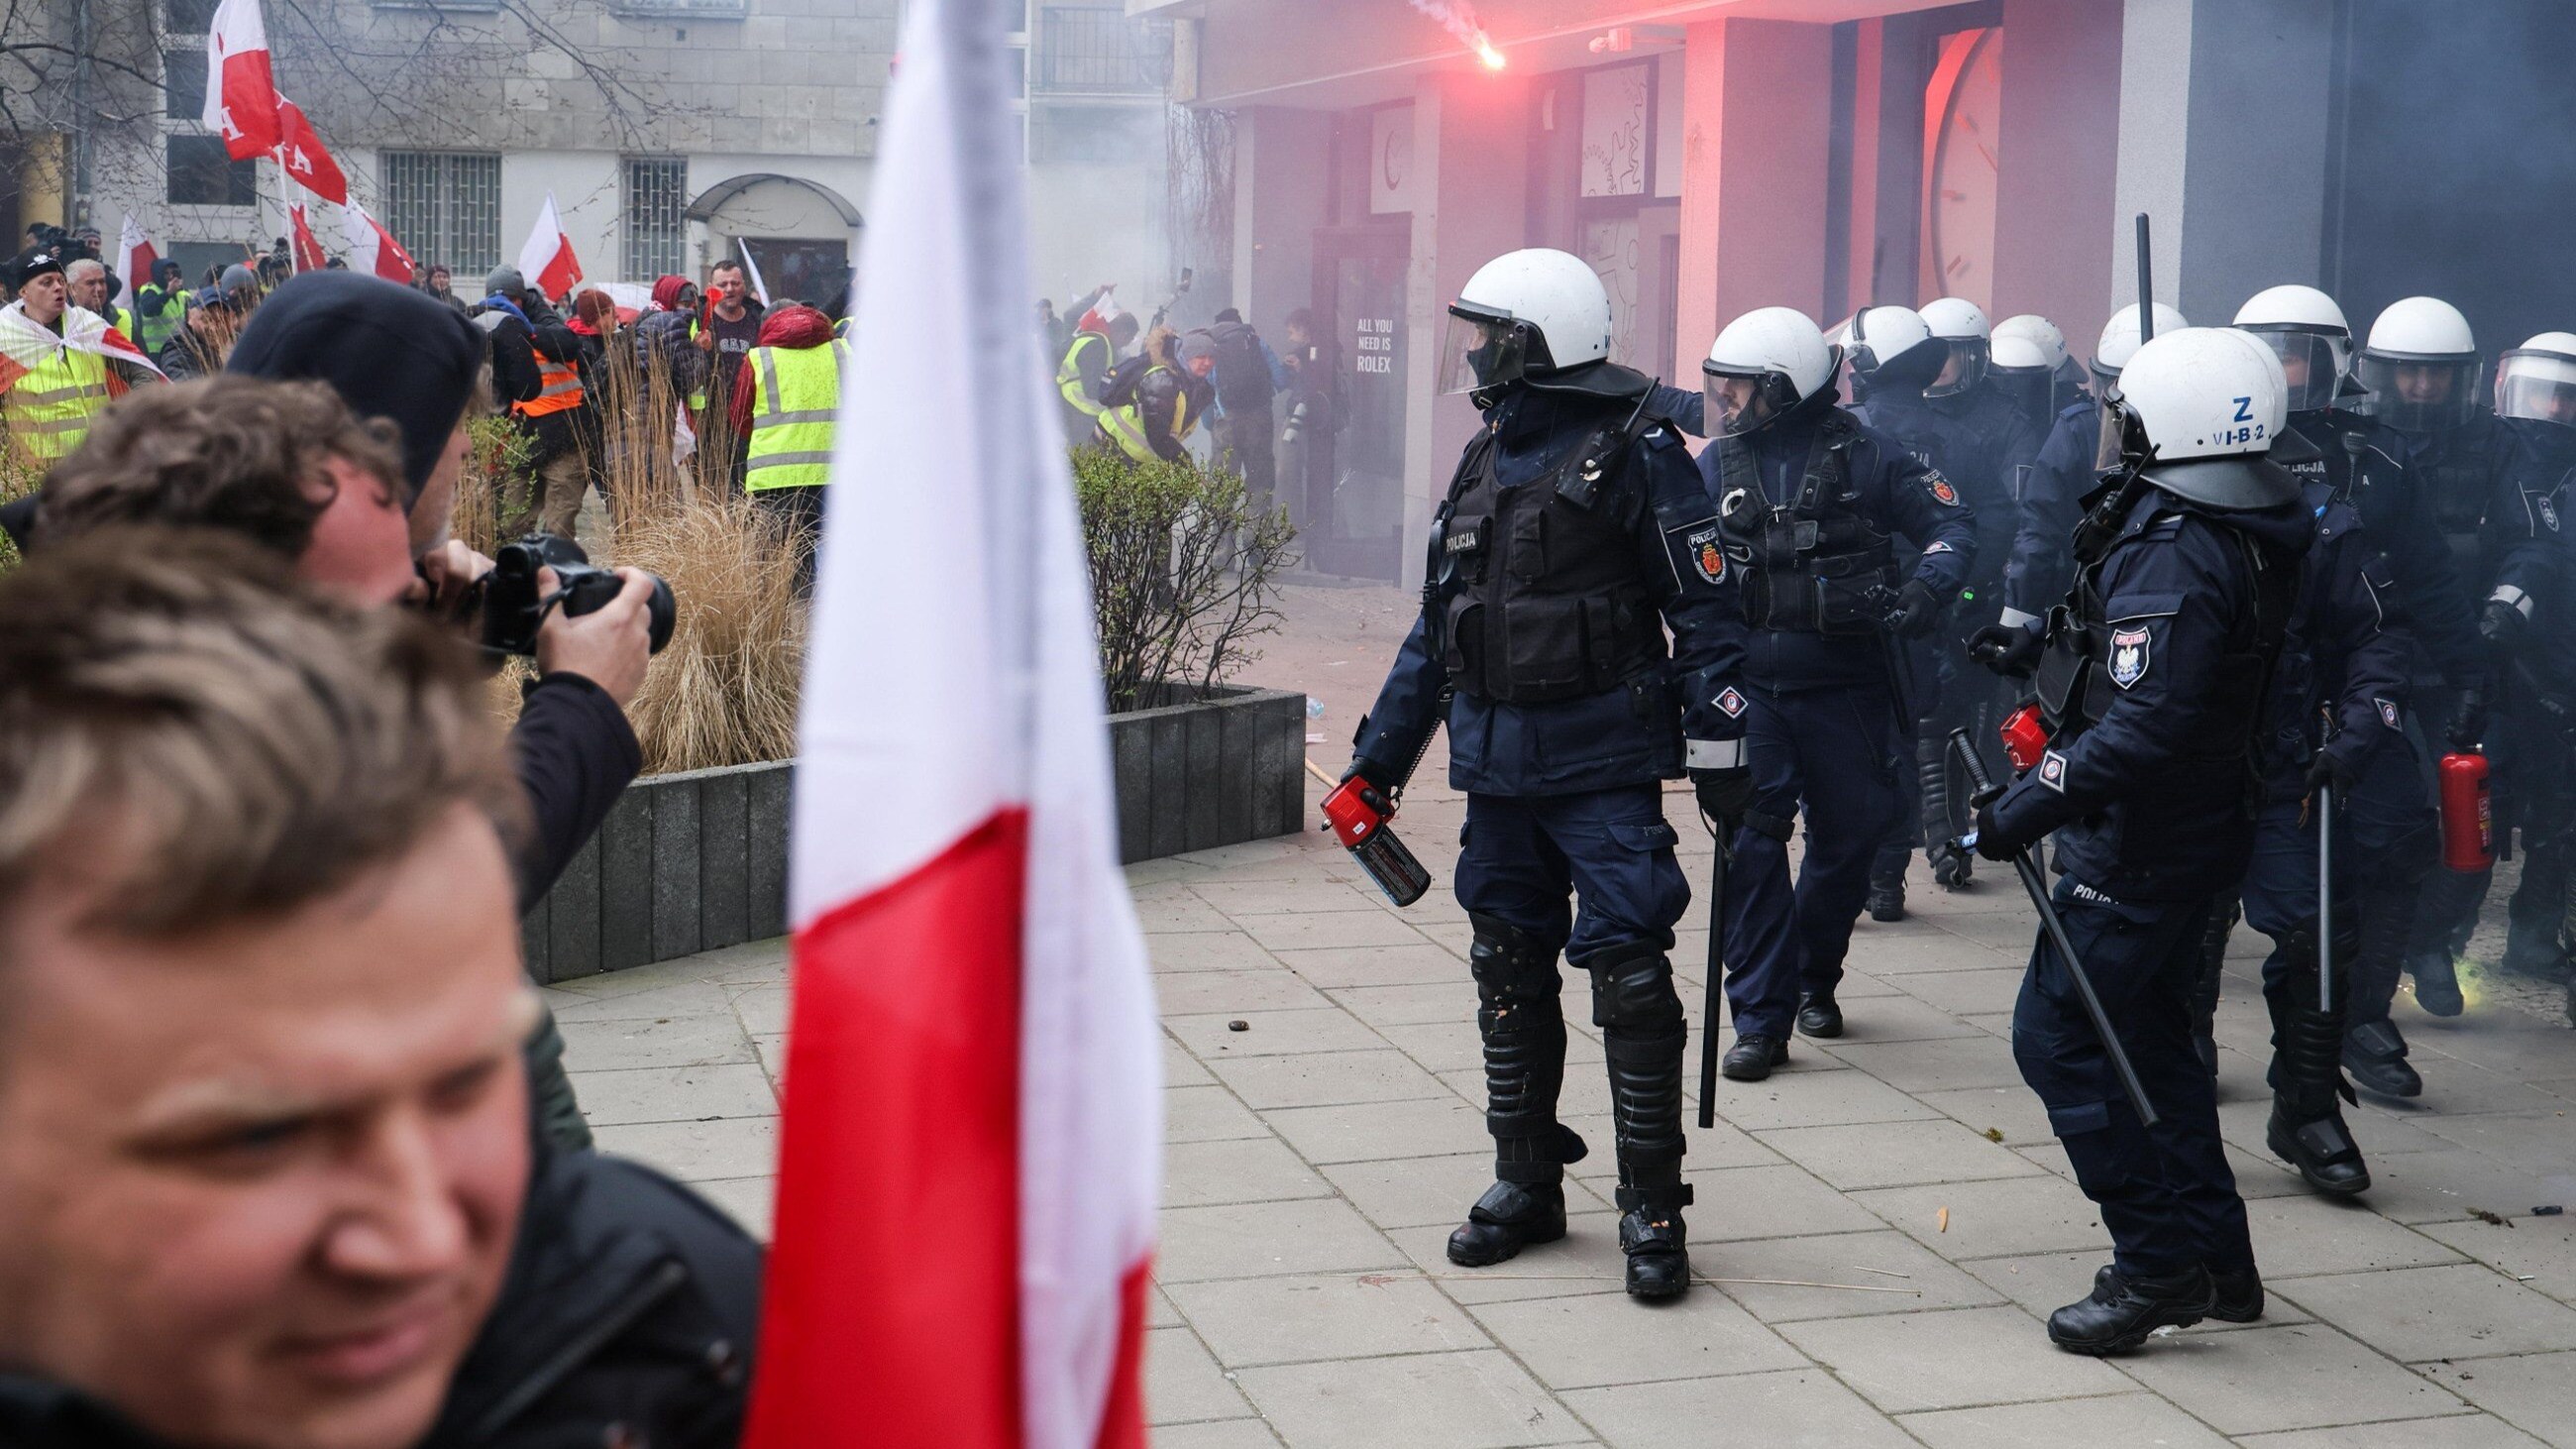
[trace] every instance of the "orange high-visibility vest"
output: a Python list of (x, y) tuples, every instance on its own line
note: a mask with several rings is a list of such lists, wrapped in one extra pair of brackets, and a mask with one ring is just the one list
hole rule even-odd
[(585, 396), (576, 368), (572, 362), (556, 362), (540, 352), (535, 354), (540, 370), (542, 391), (536, 399), (512, 403), (512, 411), (523, 416), (535, 417), (562, 411), (581, 405)]

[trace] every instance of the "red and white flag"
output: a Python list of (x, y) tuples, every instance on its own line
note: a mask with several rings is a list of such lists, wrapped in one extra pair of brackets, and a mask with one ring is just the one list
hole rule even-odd
[[(60, 335), (27, 317), (22, 300), (0, 308), (0, 392), (61, 350), (94, 354), (116, 362), (137, 365), (158, 375), (162, 371), (133, 341), (98, 314), (73, 306), (62, 313)], [(111, 395), (124, 392), (124, 380), (111, 370), (107, 378)]]
[(208, 73), (201, 122), (224, 138), (229, 156), (236, 161), (254, 158), (275, 149), (283, 138), (279, 103), (259, 0), (223, 0), (214, 13), (206, 49)]
[[(855, 342), (844, 390), (806, 674), (792, 842), (793, 991), (775, 1227), (747, 1446), (775, 1449), (1142, 1449), (1139, 1361), (1159, 1168), (1160, 1060), (1146, 959), (1117, 857), (1103, 705), (1082, 539), (1044, 360), (1022, 298), (1031, 294), (1022, 177), (1007, 81), (1003, 7), (984, 0), (932, 0), (912, 6), (874, 183)], [(964, 431), (919, 428), (922, 417), (977, 417)]]
[(281, 138), (273, 153), (287, 176), (313, 194), (337, 204), (346, 204), (348, 196), (346, 177), (300, 108), (290, 100), (280, 97), (277, 104)]
[(159, 261), (158, 252), (134, 216), (128, 212), (122, 219), (119, 236), (117, 269), (123, 288), (121, 296), (130, 302), (141, 287), (154, 281), (153, 272)]
[(294, 270), (298, 273), (323, 270), (327, 264), (327, 258), (310, 228), (305, 203), (298, 201), (289, 206), (291, 246)]
[(551, 302), (565, 297), (584, 275), (567, 235), (563, 232), (554, 195), (550, 190), (536, 223), (517, 260), (523, 279)]
[(765, 280), (747, 242), (737, 237), (737, 249), (743, 263), (748, 283), (753, 294), (764, 308), (771, 306), (772, 300), (766, 287)]
[(351, 269), (407, 285), (413, 282), (415, 274), (414, 260), (389, 232), (358, 204), (351, 202), (342, 207), (342, 223)]

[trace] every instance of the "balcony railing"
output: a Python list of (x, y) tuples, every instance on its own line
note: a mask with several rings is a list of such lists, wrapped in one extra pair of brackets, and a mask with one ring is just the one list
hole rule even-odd
[(1169, 84), (1172, 67), (1172, 33), (1170, 21), (1130, 20), (1120, 10), (1042, 6), (1031, 58), (1030, 91), (1042, 95), (1151, 96), (1163, 93)]

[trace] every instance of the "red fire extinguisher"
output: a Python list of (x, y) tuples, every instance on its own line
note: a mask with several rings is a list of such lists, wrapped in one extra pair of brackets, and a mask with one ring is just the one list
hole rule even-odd
[(2445, 755), (2439, 765), (2439, 793), (2444, 865), (2457, 873), (2476, 873), (2492, 867), (2495, 861), (2494, 825), (2488, 759), (2479, 752), (2461, 752)]

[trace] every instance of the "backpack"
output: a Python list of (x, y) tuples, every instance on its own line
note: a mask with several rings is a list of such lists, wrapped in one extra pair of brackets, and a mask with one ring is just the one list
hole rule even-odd
[(1257, 333), (1247, 325), (1233, 324), (1218, 328), (1211, 336), (1216, 351), (1211, 375), (1220, 401), (1230, 410), (1259, 408), (1273, 396), (1275, 390), (1272, 375)]
[(1135, 403), (1138, 385), (1144, 375), (1154, 364), (1150, 356), (1140, 355), (1119, 361), (1104, 377), (1100, 392), (1100, 401), (1105, 408), (1116, 408)]

